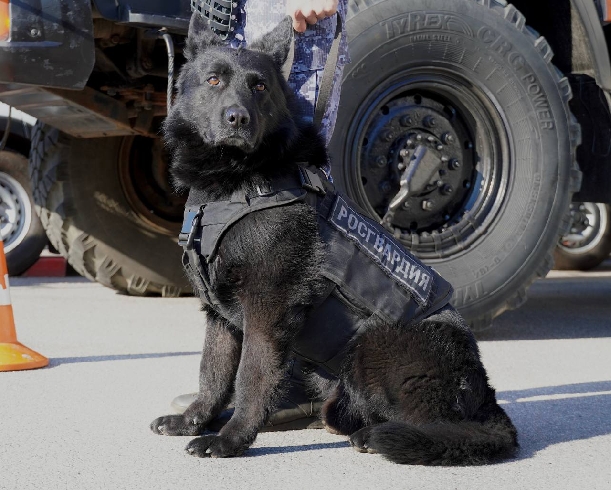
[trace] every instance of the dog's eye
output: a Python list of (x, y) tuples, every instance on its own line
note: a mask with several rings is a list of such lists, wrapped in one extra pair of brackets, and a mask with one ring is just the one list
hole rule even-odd
[(266, 89), (266, 87), (264, 83), (259, 83), (255, 85), (255, 90), (258, 91), (265, 91)]
[(211, 76), (211, 77), (207, 79), (207, 83), (213, 86), (215, 86), (219, 84), (220, 82), (219, 78), (215, 76)]

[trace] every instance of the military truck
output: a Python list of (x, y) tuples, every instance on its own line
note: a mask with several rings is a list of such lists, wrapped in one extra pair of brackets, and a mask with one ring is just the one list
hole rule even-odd
[[(347, 22), (351, 62), (345, 69), (342, 98), (334, 138), (330, 146), (335, 181), (357, 202), (392, 231), (398, 240), (451, 281), (455, 288), (454, 302), (476, 330), (486, 327), (497, 314), (524, 303), (528, 286), (553, 266), (552, 254), (560, 236), (571, 230), (570, 202), (610, 203), (611, 171), (609, 164), (611, 65), (608, 43), (611, 0), (516, 0), (512, 5), (502, 0), (350, 0)], [(181, 51), (190, 16), (189, 1), (105, 0), (81, 1), (0, 0), (0, 99), (38, 119), (33, 135), (30, 169), (35, 201), (50, 241), (80, 274), (128, 294), (177, 296), (190, 291), (180, 265), (180, 248), (175, 244), (185, 196), (174, 192), (168, 180), (167, 158), (158, 132), (166, 110), (169, 47), (175, 46), (175, 67), (182, 63)], [(396, 212), (388, 214), (388, 204), (399, 191), (399, 181), (405, 167), (401, 155), (416, 145), (425, 145), (430, 156), (422, 170), (433, 176), (420, 194), (407, 197)]]

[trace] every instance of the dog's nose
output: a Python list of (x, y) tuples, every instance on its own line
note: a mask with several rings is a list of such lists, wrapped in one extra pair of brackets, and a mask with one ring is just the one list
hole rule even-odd
[(236, 106), (232, 106), (227, 109), (225, 114), (226, 120), (230, 126), (237, 129), (248, 124), (250, 121), (250, 116), (248, 112), (245, 108)]

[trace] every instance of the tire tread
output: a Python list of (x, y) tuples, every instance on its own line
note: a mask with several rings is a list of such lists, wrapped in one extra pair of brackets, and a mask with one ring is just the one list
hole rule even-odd
[[(581, 142), (581, 127), (571, 112), (568, 104), (572, 97), (572, 91), (567, 78), (552, 64), (553, 51), (546, 39), (526, 23), (526, 18), (515, 6), (503, 0), (461, 0), (465, 2), (473, 2), (491, 10), (511, 24), (515, 29), (526, 37), (540, 54), (550, 73), (556, 82), (561, 99), (564, 104), (567, 117), (572, 161), (568, 174), (568, 191), (556, 205), (565, 208), (565, 213), (555, 233), (556, 241), (550, 245), (546, 255), (532, 272), (513, 293), (509, 295), (503, 303), (493, 311), (483, 311), (470, 321), (471, 328), (475, 331), (482, 330), (491, 326), (493, 318), (507, 310), (517, 308), (526, 301), (527, 296), (526, 291), (534, 281), (540, 278), (544, 278), (553, 267), (553, 256), (555, 245), (560, 237), (564, 235), (570, 225), (570, 204), (573, 193), (579, 190), (581, 183), (581, 172), (576, 161), (576, 150)], [(364, 10), (374, 7), (386, 0), (354, 0), (350, 3), (349, 18)]]
[(119, 264), (100, 250), (94, 237), (80, 230), (71, 218), (74, 214), (70, 208), (69, 188), (66, 184), (70, 179), (65, 161), (69, 150), (69, 138), (56, 129), (38, 122), (33, 129), (30, 159), (30, 175), (36, 208), (51, 244), (81, 276), (127, 294), (140, 296), (151, 295), (169, 296), (173, 297), (190, 293), (177, 286), (152, 282), (136, 274), (123, 265)]

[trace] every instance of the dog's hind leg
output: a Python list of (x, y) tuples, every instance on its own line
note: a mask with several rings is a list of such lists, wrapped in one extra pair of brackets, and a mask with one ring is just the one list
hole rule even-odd
[(150, 426), (153, 432), (165, 435), (197, 435), (202, 433), (211, 420), (219, 414), (228, 403), (232, 393), (233, 384), (238, 367), (241, 353), (242, 335), (212, 311), (208, 311), (205, 340), (200, 367), (199, 392), (198, 398), (192, 403), (182, 415), (171, 415), (160, 417), (152, 422)]
[(381, 423), (371, 424), (351, 435), (350, 442), (358, 451), (378, 453), (395, 462), (405, 464), (442, 465), (470, 465), (487, 463), (511, 456), (517, 447), (517, 432), (510, 419), (496, 402), (494, 390), (490, 386), (473, 336), (453, 309), (447, 309), (407, 328), (383, 327), (366, 332), (353, 353), (350, 373), (354, 389), (359, 390), (371, 413), (379, 415)]
[(365, 426), (365, 422), (362, 419), (351, 406), (349, 396), (346, 392), (342, 382), (335, 389), (333, 393), (325, 402), (321, 411), (321, 416), (325, 429), (331, 433), (341, 435), (350, 435)]

